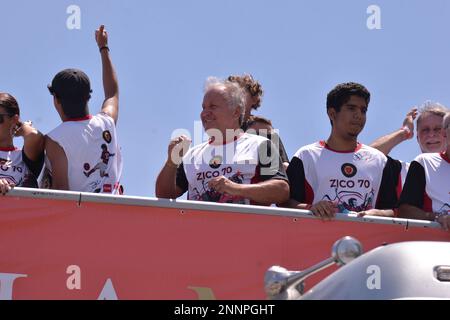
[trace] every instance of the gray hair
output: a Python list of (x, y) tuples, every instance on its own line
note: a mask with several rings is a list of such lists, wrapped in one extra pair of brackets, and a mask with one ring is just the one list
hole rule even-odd
[(418, 125), (423, 115), (429, 113), (440, 117), (444, 117), (449, 110), (447, 107), (437, 102), (429, 101), (425, 101), (419, 108), (419, 115), (417, 118), (417, 123)]
[(225, 88), (225, 93), (229, 108), (233, 111), (237, 106), (240, 110), (241, 116), (239, 120), (239, 124), (242, 125), (244, 119), (246, 100), (246, 94), (245, 90), (237, 83), (215, 77), (208, 77), (205, 83), (204, 92), (205, 94), (212, 89), (217, 88)]
[(450, 124), (450, 112), (447, 112), (443, 119), (443, 128), (446, 129), (447, 129), (447, 128)]

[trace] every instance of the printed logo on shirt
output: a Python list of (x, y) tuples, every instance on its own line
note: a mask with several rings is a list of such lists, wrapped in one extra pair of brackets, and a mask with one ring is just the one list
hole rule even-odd
[(0, 158), (0, 164), (1, 166), (5, 166), (10, 167), (12, 163), (12, 161), (7, 159)]
[(218, 169), (222, 164), (223, 158), (220, 156), (216, 156), (212, 158), (209, 163), (209, 166), (214, 169)]
[(357, 173), (357, 169), (355, 165), (348, 163), (346, 163), (342, 165), (341, 170), (342, 173), (345, 177), (350, 178), (354, 177)]
[(84, 170), (84, 175), (88, 178), (96, 171), (98, 170), (101, 178), (105, 177), (109, 177), (109, 173), (107, 171), (110, 158), (111, 157), (115, 156), (115, 154), (110, 153), (106, 144), (102, 144), (101, 146), (102, 152), (101, 151), (100, 161), (91, 169), (90, 170), (91, 167), (89, 163), (85, 163), (83, 166)]
[(112, 138), (111, 134), (109, 130), (107, 130), (103, 132), (103, 139), (109, 144), (111, 143), (112, 139)]
[(106, 193), (110, 193), (112, 192), (112, 188), (111, 184), (107, 184), (103, 185), (103, 192)]
[(353, 159), (356, 161), (367, 161), (371, 159), (372, 157), (372, 156), (369, 152), (365, 151), (359, 151), (353, 155)]
[(372, 209), (374, 205), (374, 198), (375, 192), (373, 189), (367, 193), (363, 193), (356, 191), (351, 191), (343, 190), (339, 191), (339, 188), (335, 188), (335, 196), (325, 195), (322, 200), (334, 202), (340, 213), (359, 212), (367, 210)]
[(446, 203), (438, 210), (439, 215), (440, 214), (450, 214), (450, 205)]

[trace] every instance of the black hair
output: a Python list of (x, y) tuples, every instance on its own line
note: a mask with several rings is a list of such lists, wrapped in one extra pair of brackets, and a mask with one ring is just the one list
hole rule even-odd
[[(360, 97), (364, 99), (367, 105), (369, 105), (370, 99), (370, 92), (362, 85), (357, 83), (351, 82), (343, 83), (338, 85), (332, 90), (328, 93), (327, 98), (327, 110), (333, 109), (337, 112), (340, 112), (342, 106), (350, 100), (351, 96), (356, 96)], [(330, 120), (332, 127), (334, 123)]]
[(16, 99), (11, 95), (7, 93), (0, 93), (0, 107), (3, 107), (10, 117), (11, 117), (15, 115), (20, 115), (20, 111), (18, 103)]

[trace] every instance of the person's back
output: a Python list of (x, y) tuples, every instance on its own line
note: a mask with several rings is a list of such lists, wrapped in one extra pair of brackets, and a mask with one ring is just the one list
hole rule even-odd
[(54, 98), (54, 104), (63, 122), (46, 136), (46, 151), (49, 162), (48, 163), (52, 178), (51, 185), (53, 189), (101, 193), (121, 193), (120, 182), (122, 164), (115, 126), (118, 118), (118, 111), (119, 93), (117, 77), (109, 55), (109, 49), (107, 45), (107, 34), (102, 25), (96, 32), (96, 40), (101, 53), (103, 73), (103, 83), (105, 98), (100, 113), (94, 116), (90, 116), (88, 106), (91, 90), (89, 78), (83, 71), (75, 69), (67, 69), (60, 72), (55, 76), (49, 89)]
[(100, 113), (94, 116), (89, 116), (84, 119), (73, 120), (64, 122), (48, 134), (51, 139), (56, 142), (63, 148), (67, 158), (67, 171), (69, 186), (69, 190), (100, 193), (118, 193), (120, 179), (122, 168), (121, 156), (114, 121), (111, 117), (104, 113)]

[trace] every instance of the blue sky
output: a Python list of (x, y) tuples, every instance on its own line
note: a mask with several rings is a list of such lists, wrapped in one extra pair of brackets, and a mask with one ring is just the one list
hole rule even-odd
[[(333, 1), (271, 0), (159, 0), (96, 0), (84, 1), (44, 0), (36, 1), (26, 0), (9, 1), (1, 0), (2, 19), (0, 60), (2, 64), (0, 75), (0, 90), (13, 94), (19, 101), (23, 120), (31, 120), (45, 134), (61, 123), (46, 87), (57, 72), (68, 67), (80, 68), (90, 76), (94, 92), (90, 105), (91, 114), (99, 111), (103, 98), (100, 57), (93, 36), (95, 28), (104, 23), (110, 35), (111, 55), (119, 76), (121, 95), (118, 130), (124, 158), (123, 184), (127, 195), (153, 196), (156, 177), (167, 156), (167, 145), (173, 131), (180, 127), (192, 132), (201, 109), (204, 81), (209, 76), (225, 77), (231, 74), (251, 73), (261, 82), (265, 90), (263, 105), (257, 113), (271, 119), (278, 129), (290, 157), (299, 147), (328, 137), (330, 130), (325, 108), (326, 94), (338, 83), (352, 81), (363, 83), (373, 93), (366, 127), (360, 137), (360, 142), (369, 143), (379, 136), (399, 128), (406, 113), (411, 107), (430, 99), (450, 106), (450, 2), (446, 0), (387, 0), (379, 1), (349, 0)], [(404, 160), (412, 160), (420, 152), (414, 139), (396, 148), (392, 156)], [(81, 29), (69, 30), (65, 23), (70, 16), (66, 11), (70, 5), (78, 5), (81, 11)], [(369, 30), (366, 22), (370, 15), (366, 11), (370, 5), (378, 5), (381, 11), (381, 30)]]

